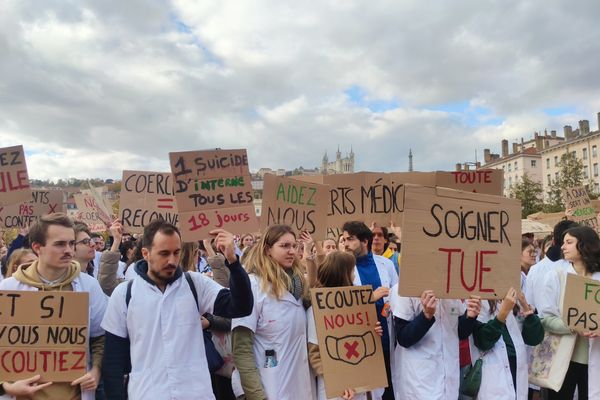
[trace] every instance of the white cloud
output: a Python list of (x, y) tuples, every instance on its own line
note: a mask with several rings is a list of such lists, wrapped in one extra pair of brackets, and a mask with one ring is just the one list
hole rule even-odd
[[(28, 161), (32, 178), (84, 177), (119, 177), (123, 168), (167, 170), (167, 152), (215, 147), (230, 148), (248, 147), (251, 167), (317, 167), (325, 150), (332, 154), (339, 144), (345, 153), (353, 145), (359, 170), (406, 170), (408, 149), (413, 148), (415, 167), (422, 170), (452, 169), (456, 162), (473, 161), (475, 150), (498, 149), (500, 139), (528, 139), (534, 132), (554, 129), (561, 133), (563, 125), (589, 118), (593, 130), (600, 105), (597, 94), (600, 86), (596, 16), (600, 14), (600, 3), (551, 0), (542, 6), (533, 2), (513, 1), (484, 3), (464, 0), (426, 4), (417, 1), (381, 2), (327, 0), (291, 3), (272, 0), (205, 2), (177, 0), (170, 2), (126, 1), (5, 1), (0, 5), (0, 147), (22, 143), (33, 154)], [(345, 95), (350, 86), (363, 89), (365, 102), (396, 101), (400, 107), (378, 113)], [(565, 107), (569, 110), (558, 116), (545, 114), (543, 109)], [(452, 110), (456, 104), (468, 104), (468, 110)]]

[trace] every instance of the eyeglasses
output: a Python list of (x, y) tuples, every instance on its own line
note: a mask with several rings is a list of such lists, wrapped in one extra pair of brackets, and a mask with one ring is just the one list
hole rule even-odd
[(94, 245), (95, 244), (93, 240), (90, 238), (86, 238), (76, 242), (75, 241), (75, 245), (82, 244), (87, 246), (91, 244), (92, 245)]

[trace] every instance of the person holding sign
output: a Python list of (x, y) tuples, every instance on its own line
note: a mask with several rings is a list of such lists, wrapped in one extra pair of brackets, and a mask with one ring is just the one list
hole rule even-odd
[(306, 319), (305, 306), (308, 301), (308, 289), (298, 257), (296, 237), (291, 227), (287, 225), (271, 225), (258, 243), (251, 248), (245, 260), (245, 266), (250, 276), (254, 298), (254, 307), (249, 317), (232, 320), (232, 344), (235, 363), (240, 375), (242, 386), (247, 400), (270, 399), (287, 400), (312, 399), (311, 382), (307, 357)]
[[(502, 301), (492, 300), (483, 303), (482, 311), (478, 318), (478, 323), (473, 332), (473, 340), (476, 347), (472, 346), (473, 359), (477, 359), (483, 353), (482, 381), (478, 396), (479, 399), (515, 399), (525, 399), (528, 395), (528, 357), (525, 345), (536, 346), (544, 340), (544, 331), (540, 319), (535, 315), (534, 310), (527, 302), (523, 293), (511, 288)], [(518, 322), (517, 317), (519, 309), (522, 320), (522, 327)]]
[[(570, 264), (566, 270), (558, 270), (549, 274), (546, 280), (540, 297), (542, 298), (540, 308), (544, 315), (542, 322), (545, 329), (550, 332), (559, 335), (572, 334), (571, 330), (565, 323), (560, 312), (560, 305), (561, 291), (565, 290), (561, 282), (565, 281), (566, 274), (575, 274), (600, 281), (600, 239), (595, 231), (591, 227), (579, 226), (565, 231), (562, 249), (564, 257)], [(597, 372), (600, 368), (600, 340), (596, 334), (588, 332), (578, 334), (569, 366), (561, 389), (557, 392), (549, 390), (549, 399), (572, 399), (577, 386), (578, 391), (578, 398), (581, 400), (589, 398), (593, 399), (600, 398), (600, 382), (597, 378)], [(589, 371), (594, 371), (594, 379), (588, 379)]]
[(564, 220), (557, 223), (554, 227), (552, 244), (546, 253), (546, 255), (542, 260), (531, 267), (528, 272), (526, 282), (525, 294), (528, 303), (538, 310), (540, 317), (544, 317), (542, 310), (540, 308), (540, 304), (543, 299), (541, 298), (546, 277), (556, 269), (564, 270), (570, 267), (570, 263), (562, 258), (561, 248), (565, 231), (573, 227), (579, 226), (575, 221)]
[[(229, 318), (242, 317), (250, 314), (253, 304), (250, 282), (235, 253), (233, 235), (220, 229), (209, 232), (215, 237), (218, 250), (224, 254), (230, 271), (230, 289), (224, 288), (212, 280), (196, 272), (183, 272), (180, 265), (181, 239), (178, 228), (162, 220), (154, 220), (144, 228), (142, 240), (143, 259), (134, 264), (137, 275), (133, 280), (121, 283), (113, 292), (102, 325), (106, 331), (106, 348), (104, 362), (104, 381), (107, 398), (113, 400), (124, 399), (128, 395), (129, 400), (163, 399), (181, 400), (188, 399), (214, 399), (202, 333), (201, 315), (208, 313)], [(131, 368), (128, 386), (124, 387), (123, 378), (129, 364)]]
[(73, 221), (64, 213), (56, 213), (40, 217), (30, 229), (29, 238), (32, 250), (38, 255), (38, 260), (28, 265), (21, 265), (11, 278), (6, 279), (0, 283), (0, 290), (15, 290), (72, 291), (89, 293), (89, 330), (92, 358), (92, 368), (80, 378), (70, 383), (55, 383), (51, 385), (38, 385), (40, 377), (27, 379), (10, 384), (5, 383), (0, 385), (7, 394), (15, 396), (30, 396), (34, 399), (71, 399), (94, 400), (95, 390), (99, 382), (104, 348), (104, 333), (100, 324), (106, 308), (107, 299), (97, 281), (93, 277), (81, 272), (78, 263), (74, 261), (75, 234)]
[(391, 308), (394, 320), (397, 345), (394, 352), (395, 369), (394, 374), (394, 391), (397, 399), (413, 399), (456, 400), (459, 395), (459, 341), (467, 338), (471, 335), (481, 308), (481, 300), (477, 297), (470, 298), (463, 304), (460, 300), (448, 299), (438, 299), (432, 290), (425, 290), (420, 298), (400, 297), (397, 285), (391, 289)]
[[(325, 257), (324, 261), (317, 271), (316, 288), (327, 287), (338, 287), (353, 286), (354, 277), (355, 261), (353, 256), (345, 252), (337, 251), (333, 251)], [(308, 338), (309, 360), (311, 368), (317, 376), (317, 400), (327, 400), (323, 377), (323, 367), (321, 361), (319, 345), (315, 320), (312, 307), (307, 310), (308, 330)], [(355, 394), (353, 388), (349, 388), (336, 399), (339, 400), (343, 399), (364, 400), (368, 399), (366, 393), (360, 394)], [(380, 399), (384, 391), (384, 387), (379, 390), (370, 392), (372, 400)], [(377, 335), (381, 337), (383, 334), (383, 329), (380, 322), (377, 320), (374, 330)], [(383, 294), (381, 291), (371, 299), (376, 302)]]
[[(356, 259), (356, 264), (354, 285), (358, 286), (370, 284), (374, 291), (374, 295), (379, 298), (376, 303), (377, 316), (383, 328), (382, 343), (389, 385), (386, 389), (382, 399), (393, 399), (393, 392), (390, 361), (390, 355), (393, 348), (390, 336), (392, 320), (390, 314), (386, 308), (390, 288), (398, 282), (398, 276), (391, 261), (383, 256), (373, 255), (372, 250), (373, 232), (361, 221), (349, 221), (342, 226), (345, 251), (352, 253)], [(383, 296), (378, 295), (383, 292)]]

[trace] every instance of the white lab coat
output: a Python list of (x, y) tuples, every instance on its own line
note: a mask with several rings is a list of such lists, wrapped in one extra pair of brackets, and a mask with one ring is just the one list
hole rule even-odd
[[(313, 308), (311, 307), (307, 310), (308, 334), (308, 342), (315, 345), (319, 345), (314, 317), (313, 312)], [(326, 394), (325, 387), (325, 383), (322, 375), (316, 375), (317, 381), (317, 400), (342, 400), (342, 397), (336, 397), (331, 399), (327, 399)], [(367, 398), (366, 393), (359, 393), (354, 396), (354, 400), (366, 400)], [(348, 386), (352, 388), (352, 383), (348, 381)], [(371, 397), (375, 400), (380, 398), (381, 396), (377, 397)]]
[[(398, 275), (397, 275), (392, 261), (382, 256), (373, 255), (379, 274), (381, 282), (381, 286), (390, 288), (398, 283)], [(388, 330), (390, 337), (390, 354), (392, 354), (394, 349), (393, 330), (393, 319), (390, 312), (390, 314), (387, 319), (388, 323)], [(357, 268), (355, 266), (354, 271), (354, 279), (353, 283), (355, 286), (359, 286), (363, 285)], [(384, 302), (389, 302), (389, 297), (383, 297)]]
[(137, 275), (133, 280), (130, 303), (126, 305), (127, 282), (122, 283), (116, 287), (111, 297), (102, 325), (106, 331), (123, 338), (129, 337), (132, 370), (129, 377), (128, 394), (130, 400), (163, 399), (178, 400), (191, 399), (214, 399), (204, 346), (200, 315), (206, 313), (212, 313), (217, 294), (223, 287), (198, 273), (190, 272), (197, 291), (199, 311), (188, 283), (183, 275), (173, 283), (168, 285), (163, 293), (155, 286)]
[[(465, 311), (465, 306), (460, 300), (440, 299), (434, 315), (435, 321), (429, 330), (421, 340), (407, 349), (397, 344), (393, 354), (395, 362), (395, 368), (393, 372), (394, 394), (396, 399), (456, 400), (459, 394), (459, 352), (458, 319)], [(402, 297), (398, 295), (398, 287), (394, 286), (391, 291), (390, 302), (393, 316), (409, 321), (417, 317), (423, 310), (420, 298)]]
[[(97, 280), (85, 273), (80, 273), (78, 277), (73, 280), (71, 284), (74, 292), (89, 292), (89, 337), (98, 337), (104, 335), (104, 331), (101, 327), (101, 323), (107, 306), (107, 297), (102, 290)], [(0, 281), (0, 290), (37, 291), (38, 289), (23, 283), (13, 277)], [(95, 400), (95, 391), (82, 391), (82, 400)], [(0, 399), (11, 399), (11, 396), (0, 396)], [(90, 360), (89, 353), (88, 360)]]
[[(569, 263), (569, 267), (547, 276), (543, 290), (542, 296), (543, 300), (540, 306), (545, 315), (561, 316), (560, 309), (560, 293), (561, 289), (560, 278), (560, 274), (568, 274), (566, 273), (577, 274), (572, 265)], [(600, 399), (600, 380), (593, 374), (600, 370), (600, 338), (589, 339), (588, 384), (588, 397), (591, 399)], [(592, 275), (592, 279), (600, 281), (600, 272), (597, 272)], [(595, 371), (591, 374), (589, 371)]]
[[(528, 399), (528, 358), (527, 351), (518, 322), (511, 311), (505, 322), (516, 352), (517, 366), (516, 378), (517, 384), (517, 391), (514, 387), (505, 343), (501, 336), (492, 349), (485, 354), (482, 359), (482, 381), (477, 400), (514, 400), (516, 392), (516, 400)], [(491, 316), (489, 302), (484, 300), (478, 318), (479, 322), (486, 323), (497, 315), (497, 311)], [(480, 356), (480, 352), (474, 344), (471, 336), (470, 341), (471, 356), (474, 363)]]
[[(254, 344), (253, 348), (257, 368), (259, 372), (264, 391), (268, 399), (279, 400), (312, 399), (311, 382), (307, 352), (306, 315), (301, 298), (297, 300), (287, 290), (280, 300), (261, 290), (259, 278), (253, 274), (249, 274), (254, 298), (254, 305), (252, 313), (248, 317), (232, 319), (232, 330), (239, 326), (245, 327), (254, 332)], [(274, 350), (278, 366), (265, 368), (265, 350)]]
[(560, 259), (556, 261), (551, 261), (547, 256), (539, 262), (531, 267), (527, 275), (525, 293), (527, 302), (532, 306), (538, 310), (538, 315), (542, 318), (543, 316), (540, 305), (542, 296), (542, 292), (545, 280), (549, 273), (554, 270), (563, 270), (569, 267), (570, 263), (564, 259)]

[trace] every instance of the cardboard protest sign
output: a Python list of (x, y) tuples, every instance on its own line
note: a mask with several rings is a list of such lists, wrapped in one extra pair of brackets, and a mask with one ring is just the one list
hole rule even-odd
[(61, 190), (42, 190), (34, 189), (31, 194), (31, 200), (6, 206), (0, 206), (0, 227), (11, 228), (22, 228), (27, 227), (34, 223), (40, 216), (58, 212), (65, 212), (64, 199), (64, 192)]
[(334, 398), (340, 396), (349, 386), (357, 392), (364, 392), (374, 389), (388, 386), (381, 339), (375, 334), (374, 329), (377, 319), (375, 304), (372, 300), (372, 286), (353, 286), (351, 287), (321, 288), (311, 288), (312, 305), (320, 352), (327, 398)]
[(129, 171), (125, 170), (123, 174), (121, 187), (119, 215), (123, 226), (126, 231), (130, 233), (142, 233), (145, 226), (152, 221), (156, 219), (162, 219), (167, 222), (177, 226), (179, 217), (173, 190), (173, 182), (171, 173), (166, 173), (142, 171)]
[(402, 246), (399, 293), (403, 296), (418, 298), (425, 289), (432, 289), (438, 297), (460, 299), (475, 295), (490, 299), (499, 299), (504, 297), (510, 287), (518, 288), (520, 284), (521, 224), (521, 208), (518, 200), (441, 188), (406, 185), (404, 189), (404, 202)]
[(259, 228), (253, 203), (253, 194), (246, 150), (212, 150), (169, 153), (171, 169), (173, 175), (175, 196), (180, 217), (179, 226), (184, 241), (192, 241), (208, 238), (211, 230), (221, 228), (233, 233), (256, 232)]
[(84, 189), (80, 192), (86, 197), (91, 197), (94, 201), (93, 207), (94, 206), (98, 212), (101, 219), (108, 225), (112, 223), (113, 218), (112, 205), (108, 199), (103, 195), (102, 189), (106, 190), (106, 187), (102, 187), (98, 188), (94, 187), (88, 182), (87, 183), (88, 189)]
[(401, 221), (399, 214), (402, 210), (403, 200), (400, 189), (402, 185), (396, 183), (392, 175), (383, 173), (375, 173), (361, 172), (363, 173), (349, 174), (327, 175), (323, 178), (324, 184), (330, 185), (330, 202), (327, 216), (328, 234), (335, 236), (341, 232), (341, 228), (345, 222), (354, 220), (363, 221), (368, 225), (373, 222), (381, 226), (389, 226), (391, 222), (397, 223)]
[(0, 369), (0, 381), (13, 381), (27, 378), (40, 373), (43, 382), (70, 382), (84, 375), (87, 371), (89, 292), (5, 291), (0, 291)]
[(600, 333), (599, 325), (600, 323), (600, 281), (573, 274), (567, 274), (565, 293), (563, 303), (563, 313), (562, 318), (569, 328), (581, 333), (588, 332)]
[(23, 146), (17, 146), (0, 148), (0, 205), (10, 205), (31, 200), (31, 189), (29, 181)]
[(87, 194), (77, 193), (73, 195), (77, 207), (77, 211), (74, 216), (74, 219), (83, 222), (88, 225), (88, 227), (92, 233), (103, 232), (107, 230), (111, 223), (109, 219), (107, 220), (106, 214), (101, 210), (95, 198)]
[(436, 182), (435, 186), (439, 187), (443, 187), (483, 194), (502, 196), (503, 192), (503, 170), (499, 169), (477, 169), (479, 170), (457, 171), (448, 172), (442, 171), (435, 172), (436, 178)]
[(327, 224), (327, 213), (329, 194), (329, 186), (280, 177), (270, 174), (265, 174), (264, 179), (261, 219), (261, 230), (265, 232), (268, 226), (278, 224), (286, 224), (292, 227), (296, 232), (307, 231), (316, 241), (326, 238)]
[(582, 186), (567, 188), (562, 190), (562, 199), (567, 210), (570, 210), (572, 219), (581, 225), (590, 227), (597, 231), (598, 231), (597, 213), (588, 195), (586, 188)]

